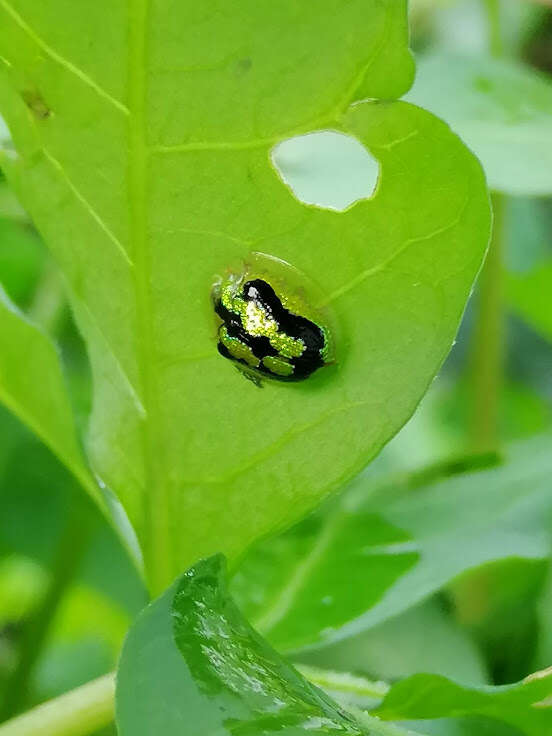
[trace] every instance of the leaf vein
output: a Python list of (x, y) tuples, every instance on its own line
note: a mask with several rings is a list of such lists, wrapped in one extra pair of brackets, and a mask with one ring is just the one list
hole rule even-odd
[(263, 461), (269, 458), (293, 439), (323, 423), (336, 414), (365, 406), (372, 402), (366, 401), (359, 401), (345, 404), (322, 414), (314, 420), (292, 429), (281, 436), (268, 446), (251, 457), (248, 462), (231, 470), (227, 473), (220, 476), (214, 476), (201, 478), (196, 481), (188, 481), (188, 484), (206, 484), (211, 485), (224, 484), (229, 482), (255, 467)]
[(149, 553), (147, 572), (150, 589), (155, 593), (161, 592), (169, 582), (174, 568), (172, 542), (169, 532), (171, 525), (171, 503), (163, 477), (164, 472), (157, 439), (161, 436), (157, 371), (150, 358), (154, 353), (154, 331), (152, 315), (151, 272), (151, 245), (148, 224), (148, 187), (149, 151), (147, 143), (148, 31), (150, 20), (150, 0), (129, 0), (130, 25), (129, 48), (129, 146), (128, 154), (130, 227), (135, 265), (133, 272), (138, 335), (137, 346), (137, 361), (146, 414), (141, 430), (141, 437), (145, 471), (145, 507), (143, 544)]
[(317, 306), (324, 307), (351, 291), (362, 283), (367, 279), (383, 271), (393, 262), (411, 245), (431, 239), (450, 230), (459, 223), (469, 201), (468, 198), (462, 207), (458, 216), (449, 224), (437, 229), (426, 235), (406, 239), (390, 256), (374, 266), (364, 270), (351, 280), (334, 291)]
[(49, 56), (54, 61), (77, 77), (84, 83), (95, 91), (101, 97), (107, 101), (125, 115), (129, 114), (128, 108), (104, 89), (88, 75), (74, 64), (66, 59), (42, 39), (14, 8), (11, 6), (7, 0), (0, 0), (0, 5), (13, 20), (43, 52)]
[(87, 304), (75, 294), (74, 290), (70, 288), (73, 305), (83, 310), (86, 314), (89, 321), (94, 328), (112, 357), (117, 368), (132, 398), (138, 412), (141, 418), (145, 418), (146, 411), (138, 392), (137, 388), (133, 384), (110, 343), (103, 331), (98, 320)]
[(228, 150), (233, 151), (246, 150), (265, 147), (276, 144), (286, 137), (285, 135), (268, 138), (251, 139), (246, 141), (194, 141), (180, 144), (166, 145), (158, 145), (150, 146), (149, 151), (154, 154), (166, 154), (183, 152)]
[(282, 589), (274, 604), (259, 618), (253, 624), (255, 628), (265, 635), (271, 631), (289, 612), (299, 592), (304, 585), (306, 580), (329, 546), (342, 521), (341, 516), (337, 516), (327, 523), (321, 534), (318, 535), (315, 542), (307, 554), (298, 561), (293, 572), (288, 578), (287, 583)]
[(178, 228), (160, 231), (167, 235), (172, 235), (182, 233), (194, 235), (202, 235), (211, 236), (217, 238), (224, 238), (241, 245), (252, 246), (254, 242), (234, 236), (222, 231), (214, 231), (181, 227), (183, 228)]
[(386, 6), (384, 26), (381, 36), (373, 53), (368, 60), (362, 66), (355, 76), (355, 77), (335, 109), (335, 117), (340, 119), (353, 100), (355, 93), (362, 83), (367, 73), (380, 54), (381, 50), (387, 41), (389, 36), (392, 18), (390, 10), (391, 4)]
[(134, 265), (122, 243), (112, 231), (95, 209), (72, 181), (59, 160), (56, 159), (47, 149), (43, 147), (42, 152), (45, 157), (55, 169), (63, 178), (73, 194), (89, 214), (113, 243), (128, 265), (132, 267)]

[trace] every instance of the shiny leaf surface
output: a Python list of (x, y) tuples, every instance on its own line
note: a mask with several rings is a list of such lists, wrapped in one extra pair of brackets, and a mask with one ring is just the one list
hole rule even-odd
[(394, 686), (376, 711), (380, 716), (390, 719), (430, 719), (451, 716), (458, 717), (477, 714), (487, 716), (515, 727), (528, 736), (542, 736), (552, 731), (552, 670), (545, 670), (536, 673), (516, 684), (498, 687), (467, 687), (440, 676), (419, 674), (406, 679)]
[(305, 679), (258, 635), (242, 616), (227, 592), (223, 557), (217, 556), (199, 562), (160, 598), (144, 610), (132, 628), (124, 648), (117, 680), (117, 721), (120, 736), (144, 736), (159, 733), (169, 736), (186, 734), (252, 736), (316, 734), (332, 736), (406, 736), (406, 732), (368, 718), (370, 725), (363, 725)]

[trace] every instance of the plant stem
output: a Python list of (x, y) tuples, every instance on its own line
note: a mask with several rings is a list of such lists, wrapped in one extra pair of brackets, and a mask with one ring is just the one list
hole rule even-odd
[(39, 706), (20, 716), (0, 725), (0, 736), (86, 736), (108, 725), (114, 720), (115, 674), (109, 674)]
[[(495, 451), (498, 444), (498, 427), (500, 395), (502, 384), (503, 363), (502, 346), (503, 312), (502, 277), (502, 246), (504, 219), (504, 197), (496, 193), (492, 195), (493, 213), (493, 231), (490, 247), (480, 279), (472, 352), (472, 402), (470, 422), (470, 441), (471, 449), (477, 452)], [(488, 31), (488, 46), (490, 54), (497, 58), (504, 54), (500, 12), (500, 0), (483, 0), (486, 15)]]
[(502, 243), (504, 211), (504, 201), (501, 195), (496, 194), (492, 196), (494, 216), (493, 233), (487, 258), (480, 278), (472, 352), (472, 403), (470, 423), (470, 439), (471, 449), (476, 452), (486, 452), (496, 450), (498, 443), (498, 424), (500, 395), (502, 384), (503, 362), (503, 345), (502, 340), (503, 324), (502, 263)]
[(20, 647), (17, 666), (6, 683), (3, 702), (0, 711), (0, 721), (10, 718), (21, 710), (28, 695), (29, 684), (35, 665), (41, 654), (48, 637), (51, 625), (61, 601), (73, 579), (84, 554), (89, 539), (89, 526), (77, 504), (77, 509), (70, 514), (66, 528), (60, 540), (53, 565), (51, 582), (40, 604), (30, 619), (26, 622)]
[(498, 57), (503, 56), (504, 48), (501, 31), (500, 12), (500, 0), (484, 0), (484, 4), (486, 8), (487, 21), (488, 27), (489, 49), (492, 56)]
[(360, 724), (369, 729), (369, 733), (375, 736), (415, 736), (414, 732), (408, 731), (403, 727), (392, 723), (383, 721), (377, 717), (373, 716), (362, 710), (353, 706), (347, 707), (347, 709), (357, 720)]
[[(111, 673), (39, 706), (18, 717), (0, 725), (0, 736), (87, 736), (112, 722), (114, 718), (115, 674)], [(302, 665), (297, 668), (310, 681), (320, 687), (335, 691), (374, 698), (380, 701), (390, 689), (386, 683), (372, 681), (345, 673), (334, 672)]]
[(389, 690), (389, 686), (385, 683), (381, 681), (374, 681), (347, 673), (325, 670), (314, 667), (303, 665), (296, 665), (296, 667), (302, 675), (314, 684), (322, 688), (336, 692), (362, 696), (380, 700), (386, 695)]

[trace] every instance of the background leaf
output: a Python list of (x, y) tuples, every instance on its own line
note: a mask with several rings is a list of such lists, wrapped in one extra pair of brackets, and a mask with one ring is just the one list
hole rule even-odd
[[(22, 313), (11, 303), (0, 287), (0, 337), (2, 344), (0, 355), (0, 400), (33, 431), (40, 437), (70, 470), (101, 507), (105, 509), (105, 503), (96, 484), (85, 467), (75, 431), (72, 409), (70, 405), (58, 355), (54, 346), (46, 335), (26, 320)], [(26, 356), (23, 364), (19, 361), (20, 356)]]
[(449, 719), (443, 719), (400, 722), (406, 728), (420, 729), (428, 736), (523, 736), (522, 732), (518, 729), (501, 722), (496, 721), (485, 717), (465, 717), (467, 718)]
[(37, 236), (28, 225), (9, 217), (1, 217), (0, 222), (0, 269), (2, 276), (2, 284), (10, 299), (19, 305), (28, 305), (39, 276), (44, 260), (44, 249)]
[(552, 85), (546, 77), (518, 62), (481, 56), (455, 55), (443, 53), (435, 53), (419, 59), (416, 82), (406, 98), (445, 119), (482, 161), (491, 189), (514, 195), (540, 195), (552, 193), (552, 155), (549, 143), (552, 135)]
[(499, 687), (466, 687), (439, 676), (419, 674), (396, 684), (385, 698), (383, 703), (375, 712), (387, 719), (407, 718), (428, 719), (439, 717), (480, 714), (489, 716), (512, 725), (528, 736), (542, 736), (552, 728), (552, 670), (537, 673), (514, 685)]
[[(385, 682), (375, 682), (340, 671), (324, 670), (301, 665), (300, 670), (309, 680), (325, 690), (329, 695), (348, 708), (359, 714), (359, 708), (374, 712), (391, 689)], [(417, 733), (439, 736), (522, 736), (522, 731), (505, 723), (486, 716), (468, 715), (460, 717), (442, 718), (395, 722), (402, 728), (414, 728)]]
[[(341, 671), (350, 671), (391, 682), (418, 672), (439, 674), (473, 684), (484, 684), (489, 681), (482, 655), (473, 639), (454, 621), (440, 599), (436, 597), (409, 609), (402, 614), (357, 635), (318, 649), (299, 652), (293, 659), (298, 662)], [(431, 631), (432, 647), (427, 646), (428, 631)]]
[[(142, 543), (151, 587), (160, 592), (187, 563), (221, 549), (233, 558), (254, 538), (296, 518), (367, 463), (410, 416), (448, 351), (488, 240), (489, 209), (480, 165), (444, 125), (427, 113), (401, 103), (348, 105), (359, 98), (393, 98), (408, 89), (414, 68), (407, 47), (406, 2), (355, 0), (344, 8), (333, 0), (319, 2), (315, 14), (308, 3), (245, 2), (219, 13), (215, 1), (205, 5), (131, 2), (99, 3), (82, 14), (55, 3), (46, 12), (38, 0), (1, 1), (0, 52), (5, 61), (0, 82), (0, 105), (13, 136), (16, 153), (5, 154), (2, 165), (65, 272), (73, 309), (88, 346), (94, 378), (94, 403), (87, 445), (95, 472), (119, 495)], [(260, 392), (217, 355), (209, 293), (214, 275), (239, 262), (253, 249), (287, 260), (316, 282), (337, 316), (337, 363), (302, 385), (268, 385)], [(319, 129), (336, 129), (353, 135), (379, 159), (381, 173), (377, 194), (340, 213), (299, 204), (270, 164), (272, 147), (288, 137)]]
[[(9, 186), (0, 170), (0, 217), (2, 221), (7, 220), (14, 220), (23, 223), (28, 223), (28, 218), (22, 207)], [(3, 121), (0, 121), (0, 148), (3, 144), (2, 137), (2, 129)], [(30, 256), (31, 263), (25, 265), (31, 266), (34, 259)]]
[(550, 439), (547, 435), (510, 446), (504, 464), (482, 471), (463, 474), (436, 482), (423, 474), (388, 480), (379, 486), (368, 478), (357, 480), (352, 489), (326, 511), (279, 537), (267, 541), (252, 550), (234, 579), (236, 593), (246, 615), (279, 649), (294, 650), (311, 644), (338, 640), (382, 623), (435, 592), (465, 571), (504, 558), (546, 559), (550, 553), (552, 510), (549, 447)]
[[(142, 581), (113, 529), (75, 479), (47, 448), (5, 410), (0, 409), (0, 708), (5, 698), (4, 681), (9, 683), (27, 640), (28, 631), (42, 611), (41, 605), (57, 584), (56, 575), (65, 575), (63, 583), (58, 589), (55, 605), (51, 606), (43, 640), (34, 644), (39, 661), (25, 682), (19, 682), (19, 691), (15, 697), (21, 706), (29, 706), (62, 693), (112, 669), (116, 664), (126, 629), (148, 599)], [(13, 712), (14, 702), (5, 705)], [(67, 575), (67, 568), (72, 568), (72, 576)]]

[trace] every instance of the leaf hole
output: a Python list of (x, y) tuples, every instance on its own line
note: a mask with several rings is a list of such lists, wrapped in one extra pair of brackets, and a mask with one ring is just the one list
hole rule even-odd
[(379, 163), (361, 143), (358, 139), (346, 134), (334, 131), (320, 131), (290, 138), (276, 145), (272, 151), (272, 161), (284, 182), (291, 190), (296, 198), (303, 203), (337, 211), (343, 211), (357, 201), (372, 197), (376, 188), (379, 174)]

